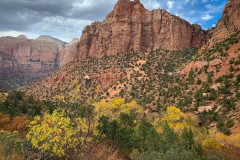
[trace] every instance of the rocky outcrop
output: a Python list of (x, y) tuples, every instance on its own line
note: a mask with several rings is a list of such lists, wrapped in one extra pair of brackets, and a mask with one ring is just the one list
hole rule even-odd
[(65, 46), (66, 45), (68, 45), (66, 43), (60, 40), (50, 36), (46, 35), (42, 35), (38, 37), (35, 41), (43, 41), (51, 43), (55, 43), (53, 44), (57, 45), (59, 51), (63, 49)]
[(209, 31), (209, 38), (210, 38), (208, 42), (207, 47), (210, 47), (224, 40), (233, 34), (237, 31), (240, 30), (240, 1), (238, 0), (230, 0), (226, 5), (224, 9), (224, 11), (222, 17), (214, 28)]
[(215, 59), (211, 61), (210, 60), (209, 65), (215, 67), (221, 65), (222, 61), (223, 60), (217, 59)]
[(65, 47), (67, 47), (75, 44), (76, 45), (79, 41), (79, 39), (77, 38), (73, 38), (71, 42), (70, 43), (65, 45)]
[(17, 87), (23, 84), (27, 84), (33, 81), (38, 80), (47, 76), (60, 68), (59, 64), (60, 60), (60, 51), (64, 48), (66, 43), (56, 39), (49, 36), (41, 36), (35, 40), (31, 40), (26, 38), (26, 37), (22, 35), (17, 37), (0, 37), (0, 78), (2, 87), (6, 88)]
[(75, 55), (76, 57), (77, 49), (77, 44), (79, 41), (79, 39), (77, 38), (73, 38), (71, 42), (69, 44), (65, 45), (65, 47), (60, 53), (60, 61), (59, 63), (60, 67), (64, 66), (65, 64), (69, 62), (74, 61)]
[(195, 61), (197, 62), (193, 61), (191, 62), (185, 66), (183, 70), (182, 69), (182, 74), (188, 75), (191, 70), (198, 69), (199, 70), (203, 68), (203, 67), (208, 65), (208, 62), (206, 61)]
[(96, 22), (84, 29), (78, 47), (77, 59), (82, 60), (91, 57), (100, 57), (104, 55), (111, 55), (119, 53), (140, 52), (159, 49), (178, 50), (185, 48), (196, 47), (198, 48), (204, 45), (206, 42), (207, 33), (201, 29), (201, 27), (197, 25), (192, 25), (188, 22), (176, 16), (172, 15), (165, 10), (157, 10), (149, 11), (141, 4), (139, 0), (119, 0), (115, 6), (113, 11), (109, 14), (103, 22)]

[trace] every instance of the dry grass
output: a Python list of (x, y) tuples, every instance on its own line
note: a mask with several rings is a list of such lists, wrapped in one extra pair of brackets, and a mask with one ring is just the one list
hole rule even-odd
[(19, 155), (15, 154), (7, 155), (5, 154), (3, 149), (0, 145), (0, 160), (23, 160), (24, 158), (24, 156), (23, 155)]
[(240, 155), (239, 150), (240, 148), (236, 147), (233, 147), (233, 146), (229, 148), (225, 147), (220, 148), (222, 149), (216, 150), (210, 149), (204, 150), (205, 155), (207, 155), (207, 157), (217, 157), (223, 160), (239, 160)]
[(124, 160), (120, 154), (118, 150), (113, 147), (109, 146), (105, 144), (90, 144), (84, 152), (77, 157), (82, 160)]

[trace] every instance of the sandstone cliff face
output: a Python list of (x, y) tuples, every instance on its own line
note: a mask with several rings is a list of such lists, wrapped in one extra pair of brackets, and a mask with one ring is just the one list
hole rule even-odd
[(210, 38), (208, 42), (207, 47), (210, 47), (222, 41), (230, 36), (240, 29), (240, 1), (238, 0), (230, 0), (226, 5), (224, 9), (222, 17), (217, 24), (213, 29), (209, 31), (209, 36)]
[(64, 46), (66, 47), (62, 50), (61, 49), (60, 55), (60, 59), (59, 66), (61, 67), (65, 65), (66, 63), (74, 61), (75, 56), (76, 58), (77, 48), (77, 44), (79, 41), (80, 40), (76, 38), (72, 38), (74, 39), (68, 44)]
[(192, 25), (186, 21), (170, 14), (165, 10), (157, 10), (149, 11), (141, 4), (139, 0), (129, 1), (131, 0), (119, 0), (115, 6), (113, 11), (109, 14), (103, 22), (96, 22), (91, 25), (86, 27), (83, 32), (79, 43), (78, 44), (78, 50), (77, 59), (80, 60), (90, 57), (100, 57), (104, 55), (110, 55), (118, 53), (139, 52), (160, 49), (177, 50), (185, 48), (196, 47), (200, 47), (204, 45), (206, 41), (206, 32), (202, 30), (200, 26), (196, 25)]
[(24, 36), (20, 36), (15, 38), (13, 37), (0, 37), (0, 76), (1, 84), (11, 88), (12, 87), (17, 87), (22, 84), (26, 84), (35, 80), (37, 80), (45, 77), (59, 69), (60, 52), (65, 46), (65, 42), (60, 41), (48, 36), (41, 36), (35, 40), (29, 40)]

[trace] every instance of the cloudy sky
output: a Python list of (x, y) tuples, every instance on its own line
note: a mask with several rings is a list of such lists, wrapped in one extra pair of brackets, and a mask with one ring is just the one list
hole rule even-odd
[[(114, 5), (116, 4), (117, 0), (0, 0), (0, 36), (16, 36), (23, 34), (29, 38), (34, 39), (41, 35), (50, 35), (67, 42), (71, 41), (71, 39), (75, 37), (80, 38), (83, 28), (94, 21), (102, 21), (109, 12), (113, 10)], [(215, 25), (221, 16), (224, 7), (228, 0), (141, 0), (144, 6), (149, 10), (161, 8), (162, 9), (167, 9), (171, 14), (177, 15), (187, 20), (191, 23), (200, 24), (205, 30)]]

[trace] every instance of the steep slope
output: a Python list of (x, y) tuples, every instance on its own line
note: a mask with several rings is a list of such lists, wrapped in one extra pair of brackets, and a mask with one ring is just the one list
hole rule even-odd
[(150, 51), (158, 49), (177, 50), (194, 47), (198, 48), (202, 46), (206, 43), (207, 32), (203, 31), (199, 25), (192, 25), (188, 22), (176, 16), (170, 14), (165, 10), (157, 10), (149, 11), (141, 4), (139, 0), (119, 0), (115, 6), (113, 11), (109, 14), (103, 22), (95, 22), (91, 25), (86, 27), (83, 31), (78, 47), (78, 53), (76, 58), (79, 60), (83, 60), (89, 57), (100, 57), (104, 55), (112, 55), (118, 53), (122, 53)]
[(129, 57), (122, 54), (118, 54), (114, 56), (105, 56), (99, 59), (92, 58), (87, 61), (83, 61), (80, 63), (69, 63), (63, 67), (55, 74), (47, 78), (24, 89), (24, 90), (28, 95), (32, 95), (38, 99), (53, 100), (57, 100), (59, 96), (64, 95), (64, 96), (68, 95), (71, 96), (72, 92), (76, 89), (79, 84), (80, 88), (78, 95), (78, 99), (85, 100), (89, 97), (99, 97), (98, 93), (99, 94), (104, 93), (107, 88), (116, 81), (124, 77), (126, 73), (126, 69), (130, 67), (129, 62)]
[(60, 51), (64, 49), (66, 43), (64, 42), (49, 36), (41, 36), (34, 40), (27, 39), (25, 36), (22, 35), (18, 37), (1, 37), (0, 40), (0, 87), (6, 89), (10, 89), (34, 82), (45, 77), (49, 75), (60, 68), (60, 62), (64, 61), (68, 62), (69, 59), (63, 61), (64, 55), (63, 57), (63, 52), (60, 57)]
[[(80, 48), (80, 45), (86, 37), (85, 33), (100, 43), (99, 39), (85, 31), (78, 45), (78, 51), (85, 51), (86, 55), (82, 54), (79, 58), (80, 52), (78, 52), (78, 62), (69, 63), (58, 72), (50, 77), (42, 81), (24, 89), (27, 94), (35, 96), (35, 98), (53, 100), (61, 99), (72, 102), (87, 101), (90, 99), (97, 101), (101, 99), (107, 99), (120, 96), (128, 100), (136, 99), (146, 110), (146, 114), (158, 119), (157, 112), (170, 105), (175, 105), (185, 111), (191, 111), (199, 115), (199, 123), (211, 127), (216, 127), (227, 135), (230, 131), (235, 133), (240, 132), (239, 124), (240, 116), (240, 103), (239, 99), (240, 77), (240, 32), (235, 32), (240, 29), (237, 28), (231, 32), (235, 33), (225, 39), (219, 43), (215, 42), (216, 44), (203, 50), (191, 49), (183, 49), (180, 51), (172, 51), (160, 49), (149, 51), (129, 54), (130, 50), (124, 49), (126, 54), (110, 54), (106, 49), (103, 55), (99, 54), (90, 54), (91, 47), (86, 50), (84, 42)], [(123, 5), (129, 5), (132, 12), (132, 8), (136, 7), (141, 10), (142, 6), (138, 1), (131, 2), (120, 0), (116, 6), (114, 11), (109, 16), (115, 13), (117, 7)], [(224, 14), (234, 13), (226, 7)], [(88, 31), (94, 34), (100, 27)], [(101, 23), (94, 23), (94, 25), (86, 27), (89, 28)], [(117, 24), (115, 27), (120, 27), (125, 26)], [(232, 3), (237, 1), (230, 1), (227, 6)], [(85, 44), (91, 44), (92, 39)], [(116, 43), (115, 47), (121, 47)], [(93, 49), (91, 53), (96, 53)], [(121, 39), (125, 41), (126, 37)], [(166, 37), (169, 34), (165, 33)]]
[(214, 28), (209, 31), (209, 38), (210, 38), (207, 44), (208, 47), (210, 47), (224, 40), (239, 30), (240, 26), (240, 1), (238, 0), (230, 0), (226, 5), (224, 9), (222, 17)]
[[(67, 101), (75, 102), (80, 101), (86, 101), (92, 99), (96, 101), (100, 99), (107, 99), (120, 96), (128, 100), (136, 99), (146, 109), (146, 113), (156, 117), (156, 112), (170, 105), (175, 105), (186, 111), (188, 110), (200, 115), (200, 122), (205, 125), (218, 128), (227, 134), (231, 131), (235, 133), (239, 132), (240, 106), (239, 96), (240, 90), (240, 45), (239, 41), (240, 37), (240, 31), (226, 40), (210, 49), (203, 51), (192, 50), (174, 51), (169, 51), (159, 50), (152, 52), (130, 54), (126, 55), (122, 54), (107, 56), (97, 59), (93, 58), (79, 64), (69, 64), (64, 67), (56, 74), (48, 78), (25, 89), (26, 93), (34, 96), (39, 99), (56, 100), (62, 97)], [(225, 118), (225, 122), (221, 121)]]
[[(240, 75), (240, 45), (239, 41), (240, 37), (240, 31), (237, 34), (233, 35), (228, 39), (223, 42), (218, 44), (209, 50), (189, 53), (185, 52), (185, 54), (177, 53), (166, 56), (165, 54), (160, 57), (158, 56), (158, 52), (154, 52), (146, 58), (142, 59), (137, 59), (136, 62), (144, 60), (144, 63), (139, 66), (137, 62), (133, 71), (129, 72), (129, 76), (114, 84), (115, 85), (107, 90), (111, 98), (120, 96), (129, 99), (138, 99), (141, 104), (149, 109), (148, 112), (157, 111), (165, 106), (172, 105), (176, 105), (184, 110), (188, 110), (193, 111), (197, 114), (201, 115), (203, 123), (220, 129), (227, 134), (229, 131), (227, 127), (233, 127), (231, 132), (240, 132), (239, 124), (240, 116), (240, 103), (239, 99)], [(180, 61), (179, 55), (184, 59), (192, 62), (186, 65)], [(222, 122), (223, 118), (226, 122)], [(188, 54), (189, 58), (186, 57)], [(234, 127), (231, 125), (235, 124)]]

